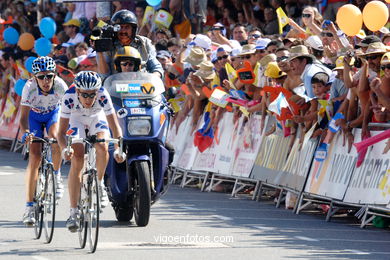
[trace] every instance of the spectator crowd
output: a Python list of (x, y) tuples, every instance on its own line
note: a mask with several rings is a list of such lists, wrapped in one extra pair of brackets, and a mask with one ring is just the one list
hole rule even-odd
[[(52, 50), (50, 54), (56, 61), (58, 74), (70, 86), (77, 72), (87, 70), (101, 73), (91, 37), (92, 31), (103, 22), (109, 23), (112, 13), (122, 9), (132, 10), (138, 19), (138, 34), (150, 38), (156, 50), (156, 56), (164, 71), (163, 80), (167, 89), (173, 87), (180, 89), (180, 100), (174, 120), (177, 129), (188, 115), (192, 114), (194, 132), (204, 111), (210, 111), (209, 129), (215, 129), (224, 113), (234, 113), (234, 121), (243, 116), (247, 118), (253, 114), (274, 115), (279, 121), (267, 134), (280, 130), (285, 136), (293, 136), (314, 129), (312, 137), (326, 138), (329, 123), (338, 112), (343, 115), (335, 123), (340, 127), (350, 148), (354, 140), (353, 128), (362, 128), (362, 139), (370, 136), (369, 122), (390, 123), (390, 42), (389, 23), (375, 33), (364, 28), (354, 36), (346, 36), (335, 21), (337, 9), (348, 1), (329, 0), (326, 6), (320, 6), (314, 1), (282, 1), (278, 0), (260, 1), (219, 0), (187, 1), (176, 0), (162, 1), (161, 7), (173, 17), (173, 22), (166, 27), (156, 25), (152, 20), (144, 19), (147, 3), (142, 1), (87, 2), (83, 3), (55, 3), (47, 1), (39, 9), (35, 1), (21, 1), (5, 0), (0, 3), (0, 32), (11, 26), (21, 34), (27, 32), (40, 39), (38, 15), (54, 19), (57, 30), (52, 40)], [(19, 99), (12, 89), (18, 79), (30, 77), (23, 65), (29, 56), (38, 57), (33, 49), (24, 51), (17, 44), (11, 45), (0, 37), (0, 86), (1, 112), (7, 98)], [(280, 34), (276, 11), (280, 6), (290, 19)], [(353, 3), (362, 10), (367, 1), (359, 1)], [(216, 96), (216, 88), (226, 95)]]

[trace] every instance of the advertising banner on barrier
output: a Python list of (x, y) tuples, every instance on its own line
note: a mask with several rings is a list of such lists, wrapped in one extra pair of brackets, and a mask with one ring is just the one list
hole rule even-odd
[(263, 135), (260, 133), (261, 125), (261, 115), (255, 115), (250, 117), (247, 121), (243, 123), (240, 129), (239, 134), (238, 143), (234, 151), (233, 149), (235, 161), (234, 159), (233, 175), (248, 178), (250, 175), (260, 147)]
[(0, 139), (7, 139), (11, 140), (16, 137), (19, 126), (19, 119), (20, 115), (19, 110), (19, 102), (20, 98), (16, 96), (16, 95), (13, 91), (9, 91), (7, 95), (8, 96), (0, 101)]
[[(386, 145), (387, 140), (384, 140), (368, 148), (368, 150), (365, 159), (359, 168), (355, 168), (344, 199), (345, 202), (365, 204), (385, 205), (389, 203), (390, 199), (390, 152), (383, 154), (384, 149)], [(359, 137), (357, 141), (360, 141), (361, 131), (357, 129), (355, 136)], [(379, 134), (379, 131), (371, 131), (371, 136)]]
[(234, 152), (236, 149), (238, 142), (239, 130), (242, 124), (243, 118), (241, 118), (235, 122), (233, 120), (233, 112), (225, 112), (223, 117), (221, 121), (220, 127), (218, 131), (220, 133), (218, 141), (219, 141), (218, 150), (218, 156), (216, 160), (214, 172), (224, 175), (232, 175), (232, 169), (234, 161)]
[[(192, 116), (191, 116), (187, 118), (188, 122), (185, 127), (183, 131), (184, 132), (179, 133), (183, 136), (184, 140), (184, 145), (182, 151), (178, 156), (177, 166), (184, 169), (189, 170), (191, 170), (198, 151), (198, 149), (194, 144), (194, 136), (195, 130), (193, 134), (192, 132)], [(203, 118), (199, 121), (203, 121)]]
[(304, 138), (308, 140), (305, 140), (302, 145), (297, 137), (296, 139), (285, 164), (282, 170), (278, 172), (274, 180), (274, 184), (276, 184), (290, 188), (297, 191), (302, 191), (310, 168), (315, 150), (317, 146), (317, 139), (309, 139), (313, 132), (309, 131)]
[(188, 131), (188, 127), (187, 126), (191, 121), (191, 117), (187, 117), (180, 125), (178, 131), (175, 125), (169, 129), (168, 133), (167, 142), (174, 146), (175, 152), (174, 161), (173, 159), (172, 166), (173, 166), (177, 167), (180, 156), (182, 154), (185, 147), (186, 141), (186, 135), (187, 137), (186, 131)]
[(269, 183), (275, 183), (277, 175), (283, 168), (286, 162), (289, 150), (290, 138), (283, 137), (283, 133), (277, 133), (264, 137), (261, 143), (260, 147), (251, 175), (252, 178), (258, 180)]
[[(350, 153), (348, 153), (348, 145), (343, 146), (343, 135), (339, 132), (334, 138), (334, 140), (329, 144), (326, 159), (321, 161), (315, 158), (313, 161), (311, 169), (305, 188), (305, 192), (328, 197), (339, 200), (343, 199), (350, 180), (354, 169), (356, 166), (357, 152), (353, 147)], [(355, 142), (357, 135), (361, 135), (355, 133)]]

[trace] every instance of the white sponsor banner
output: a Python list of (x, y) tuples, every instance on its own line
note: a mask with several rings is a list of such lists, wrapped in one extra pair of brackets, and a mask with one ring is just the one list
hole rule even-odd
[[(310, 173), (305, 188), (305, 192), (324, 196), (335, 199), (342, 200), (344, 196), (356, 164), (357, 154), (356, 150), (353, 147), (350, 153), (348, 153), (348, 145), (343, 146), (343, 136), (339, 131), (336, 135), (328, 147), (328, 151), (325, 160), (321, 161), (314, 159), (311, 168)], [(355, 132), (355, 142), (357, 139)]]
[(181, 155), (182, 154), (186, 144), (186, 138), (188, 134), (189, 128), (187, 127), (190, 123), (192, 119), (192, 117), (186, 117), (186, 118), (180, 125), (178, 130), (177, 131), (176, 124), (168, 130), (167, 142), (174, 146), (175, 152), (175, 154), (174, 159), (172, 163), (172, 166), (178, 166), (178, 162)]
[(263, 136), (260, 132), (261, 126), (261, 115), (255, 115), (250, 117), (247, 121), (243, 123), (240, 130), (239, 135), (238, 143), (234, 152), (235, 161), (234, 159), (233, 175), (236, 176), (245, 177), (245, 178), (249, 177), (251, 172), (259, 150)]
[[(360, 167), (355, 169), (346, 193), (344, 200), (346, 202), (365, 204), (385, 205), (389, 203), (390, 199), (390, 152), (383, 154), (384, 149), (386, 145), (387, 140), (384, 140), (368, 148), (368, 150), (364, 161)], [(361, 131), (357, 129), (355, 136), (359, 137), (357, 141), (360, 142)], [(371, 137), (382, 132), (379, 131), (371, 131)]]
[(237, 146), (238, 142), (238, 132), (240, 127), (242, 123), (242, 118), (241, 118), (235, 122), (233, 120), (233, 112), (225, 112), (221, 121), (219, 132), (219, 136), (218, 155), (216, 159), (215, 168), (214, 172), (225, 175), (232, 175), (232, 169), (234, 161), (234, 152)]

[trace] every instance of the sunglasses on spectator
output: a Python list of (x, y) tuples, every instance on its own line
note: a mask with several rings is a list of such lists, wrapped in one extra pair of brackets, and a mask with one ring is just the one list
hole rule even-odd
[(265, 53), (267, 51), (263, 49), (264, 50), (260, 50), (258, 49), (257, 48), (256, 53)]
[(251, 55), (244, 55), (246, 56), (241, 56), (241, 58), (242, 60), (247, 59), (249, 59), (253, 56)]
[(302, 17), (306, 18), (310, 18), (311, 16), (311, 14), (304, 13), (303, 12)]
[(321, 36), (324, 37), (333, 37), (333, 34), (329, 32), (321, 32)]
[(374, 60), (382, 56), (383, 55), (374, 55), (370, 56), (366, 56), (366, 60)]
[(79, 92), (79, 93), (82, 97), (86, 99), (89, 98), (93, 99), (97, 94), (98, 93), (90, 93), (90, 94), (83, 92)]
[(46, 79), (51, 80), (54, 76), (54, 74), (45, 74), (47, 75), (43, 75), (35, 76), (39, 79), (42, 80)]
[(383, 65), (381, 67), (382, 70), (389, 69), (390, 69), (390, 62), (389, 64)]
[(259, 34), (252, 34), (252, 36), (251, 34), (249, 38), (252, 38), (257, 39), (261, 37), (261, 35)]
[(218, 60), (226, 59), (230, 56), (226, 55), (221, 56), (217, 57)]
[(129, 61), (130, 62), (121, 62), (120, 65), (125, 67), (126, 66), (131, 66), (129, 67), (134, 66), (134, 63)]
[(290, 57), (286, 56), (280, 56), (282, 57), (277, 57), (276, 61), (279, 62), (285, 61)]

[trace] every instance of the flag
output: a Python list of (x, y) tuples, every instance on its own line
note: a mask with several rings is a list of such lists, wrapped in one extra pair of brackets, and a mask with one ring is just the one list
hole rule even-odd
[(277, 8), (276, 11), (278, 20), (279, 28), (279, 33), (282, 34), (283, 32), (283, 28), (287, 25), (289, 24), (289, 19), (287, 15), (285, 13), (281, 7)]
[(155, 14), (154, 8), (150, 6), (147, 6), (145, 10), (143, 19), (141, 25), (141, 26), (145, 26), (144, 25), (153, 21), (153, 17)]
[(30, 78), (29, 73), (26, 68), (22, 65), (20, 61), (16, 61), (16, 65), (18, 70), (18, 72), (21, 78), (25, 79), (29, 79)]
[(225, 67), (228, 77), (228, 79), (232, 85), (234, 85), (234, 81), (237, 79), (237, 75), (236, 70), (230, 65), (232, 64), (227, 63), (226, 62)]
[(269, 105), (268, 110), (269, 110), (277, 114), (277, 115), (281, 115), (281, 112), (282, 108), (288, 108), (289, 106), (289, 105), (283, 93), (281, 92), (275, 100)]

